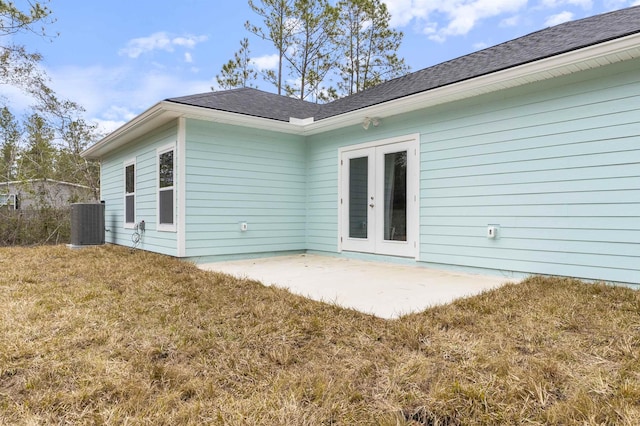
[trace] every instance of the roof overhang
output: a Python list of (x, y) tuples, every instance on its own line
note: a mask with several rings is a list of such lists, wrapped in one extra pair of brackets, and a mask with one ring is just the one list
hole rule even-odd
[(293, 120), (287, 122), (174, 103), (166, 101), (160, 102), (116, 130), (82, 153), (85, 158), (98, 159), (110, 152), (129, 143), (149, 132), (180, 117), (190, 118), (232, 125), (306, 136), (361, 124), (366, 117), (376, 117), (383, 118), (524, 85), (632, 59), (640, 58), (640, 33), (628, 36), (506, 69), (415, 94), (317, 121), (309, 120)]

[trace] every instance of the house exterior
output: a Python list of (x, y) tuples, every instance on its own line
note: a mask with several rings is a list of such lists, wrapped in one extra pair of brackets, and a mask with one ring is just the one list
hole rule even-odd
[(140, 248), (196, 261), (208, 261), (288, 253), (309, 252), (415, 262), (426, 266), (514, 274), (546, 274), (640, 284), (640, 6), (562, 24), (395, 79), (363, 92), (322, 106), (246, 88), (163, 100), (88, 149), (83, 156), (101, 160), (101, 197), (106, 203), (107, 238), (114, 244), (129, 245), (134, 227), (145, 221)]
[(0, 182), (0, 208), (6, 208), (10, 210), (28, 210), (39, 209), (43, 207), (52, 207), (56, 208), (69, 207), (71, 203), (80, 202), (95, 201), (95, 197), (91, 188), (77, 184), (48, 179), (31, 179), (29, 180)]

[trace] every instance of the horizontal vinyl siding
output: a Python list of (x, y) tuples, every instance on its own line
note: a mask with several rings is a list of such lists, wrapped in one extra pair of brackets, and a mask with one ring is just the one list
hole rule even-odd
[[(531, 273), (563, 275), (612, 281), (640, 283), (640, 75), (640, 62), (634, 61), (450, 104), (383, 119), (379, 127), (366, 130), (358, 126), (308, 137), (307, 246), (310, 250), (336, 251), (338, 246), (338, 148), (415, 133), (421, 134), (420, 229), (420, 261), (424, 263)], [(486, 238), (488, 224), (500, 225), (496, 240)]]
[[(300, 137), (240, 128), (187, 119), (187, 202), (186, 244), (188, 257), (219, 256), (305, 250), (305, 226), (306, 208), (305, 204), (306, 166), (304, 138)], [(248, 230), (241, 233), (240, 222), (248, 222)]]
[(128, 246), (132, 246), (132, 237), (134, 230), (124, 228), (124, 162), (135, 159), (136, 169), (136, 195), (135, 222), (145, 221), (145, 231), (141, 236), (139, 248), (168, 255), (176, 255), (176, 232), (156, 232), (157, 220), (157, 148), (176, 143), (177, 135), (177, 127), (175, 123), (163, 127), (152, 133), (141, 138), (103, 159), (101, 169), (101, 190), (102, 198), (105, 202), (105, 224), (107, 229), (106, 238), (107, 242)]
[[(530, 86), (528, 94), (522, 89), (511, 91), (506, 99), (494, 100), (429, 116), (422, 137), (421, 212), (421, 261), (531, 273), (552, 274), (626, 282), (640, 282), (640, 105), (639, 63), (635, 62), (581, 75), (581, 82), (570, 76), (554, 83), (553, 87), (547, 83)], [(498, 239), (486, 239), (487, 224), (499, 224)]]

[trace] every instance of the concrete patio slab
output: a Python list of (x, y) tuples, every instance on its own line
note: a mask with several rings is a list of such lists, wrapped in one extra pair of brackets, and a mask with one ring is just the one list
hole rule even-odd
[(198, 265), (202, 269), (230, 274), (239, 278), (246, 278), (259, 281), (268, 286), (275, 286), (287, 289), (292, 292), (315, 300), (332, 303), (384, 318), (396, 318), (402, 315), (423, 310), (431, 306), (448, 303), (456, 299), (477, 294), (515, 280), (498, 276), (478, 275), (430, 269), (416, 265), (406, 265), (341, 258), (311, 254), (295, 255), (210, 263)]

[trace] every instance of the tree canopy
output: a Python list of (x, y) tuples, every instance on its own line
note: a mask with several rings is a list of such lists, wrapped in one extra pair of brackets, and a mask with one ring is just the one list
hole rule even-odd
[[(258, 24), (246, 21), (245, 28), (260, 39), (271, 43), (276, 52), (277, 67), (261, 71), (262, 80), (275, 87), (277, 93), (317, 102), (326, 101), (357, 93), (385, 81), (409, 73), (409, 68), (398, 53), (404, 34), (390, 27), (390, 14), (382, 0), (340, 0), (336, 3), (325, 0), (248, 0), (251, 8), (262, 21)], [(232, 76), (217, 81), (221, 88), (245, 87), (254, 85), (258, 75), (248, 55), (248, 39), (244, 38), (235, 60), (231, 60), (222, 67), (221, 76)]]
[(336, 41), (342, 54), (341, 60), (337, 62), (340, 77), (333, 97), (340, 97), (357, 93), (379, 84), (384, 81), (409, 73), (409, 68), (405, 63), (404, 59), (398, 57), (397, 53), (401, 45), (403, 33), (388, 27), (391, 16), (385, 4), (378, 0), (341, 0), (338, 5), (340, 9), (341, 31), (337, 34)]
[(225, 89), (229, 89), (241, 87), (256, 87), (252, 82), (257, 78), (257, 72), (251, 67), (251, 63), (249, 46), (249, 42), (248, 38), (244, 38), (240, 43), (240, 49), (234, 54), (234, 58), (230, 60), (222, 66), (220, 74), (216, 75), (216, 80), (220, 88)]
[(40, 65), (41, 57), (37, 52), (30, 52), (27, 47), (13, 42), (15, 34), (32, 34), (38, 37), (53, 37), (48, 34), (46, 27), (55, 22), (47, 1), (28, 1), (26, 8), (21, 9), (11, 2), (0, 0), (0, 85), (8, 85), (21, 91), (34, 102), (29, 111), (23, 112), (24, 117), (16, 116), (14, 106), (9, 99), (0, 99), (0, 182), (5, 181), (42, 178), (61, 180), (88, 185), (95, 189), (98, 185), (98, 166), (81, 158), (80, 153), (99, 136), (95, 125), (89, 124), (82, 118), (83, 108), (74, 102), (59, 98), (49, 86), (49, 80)]

